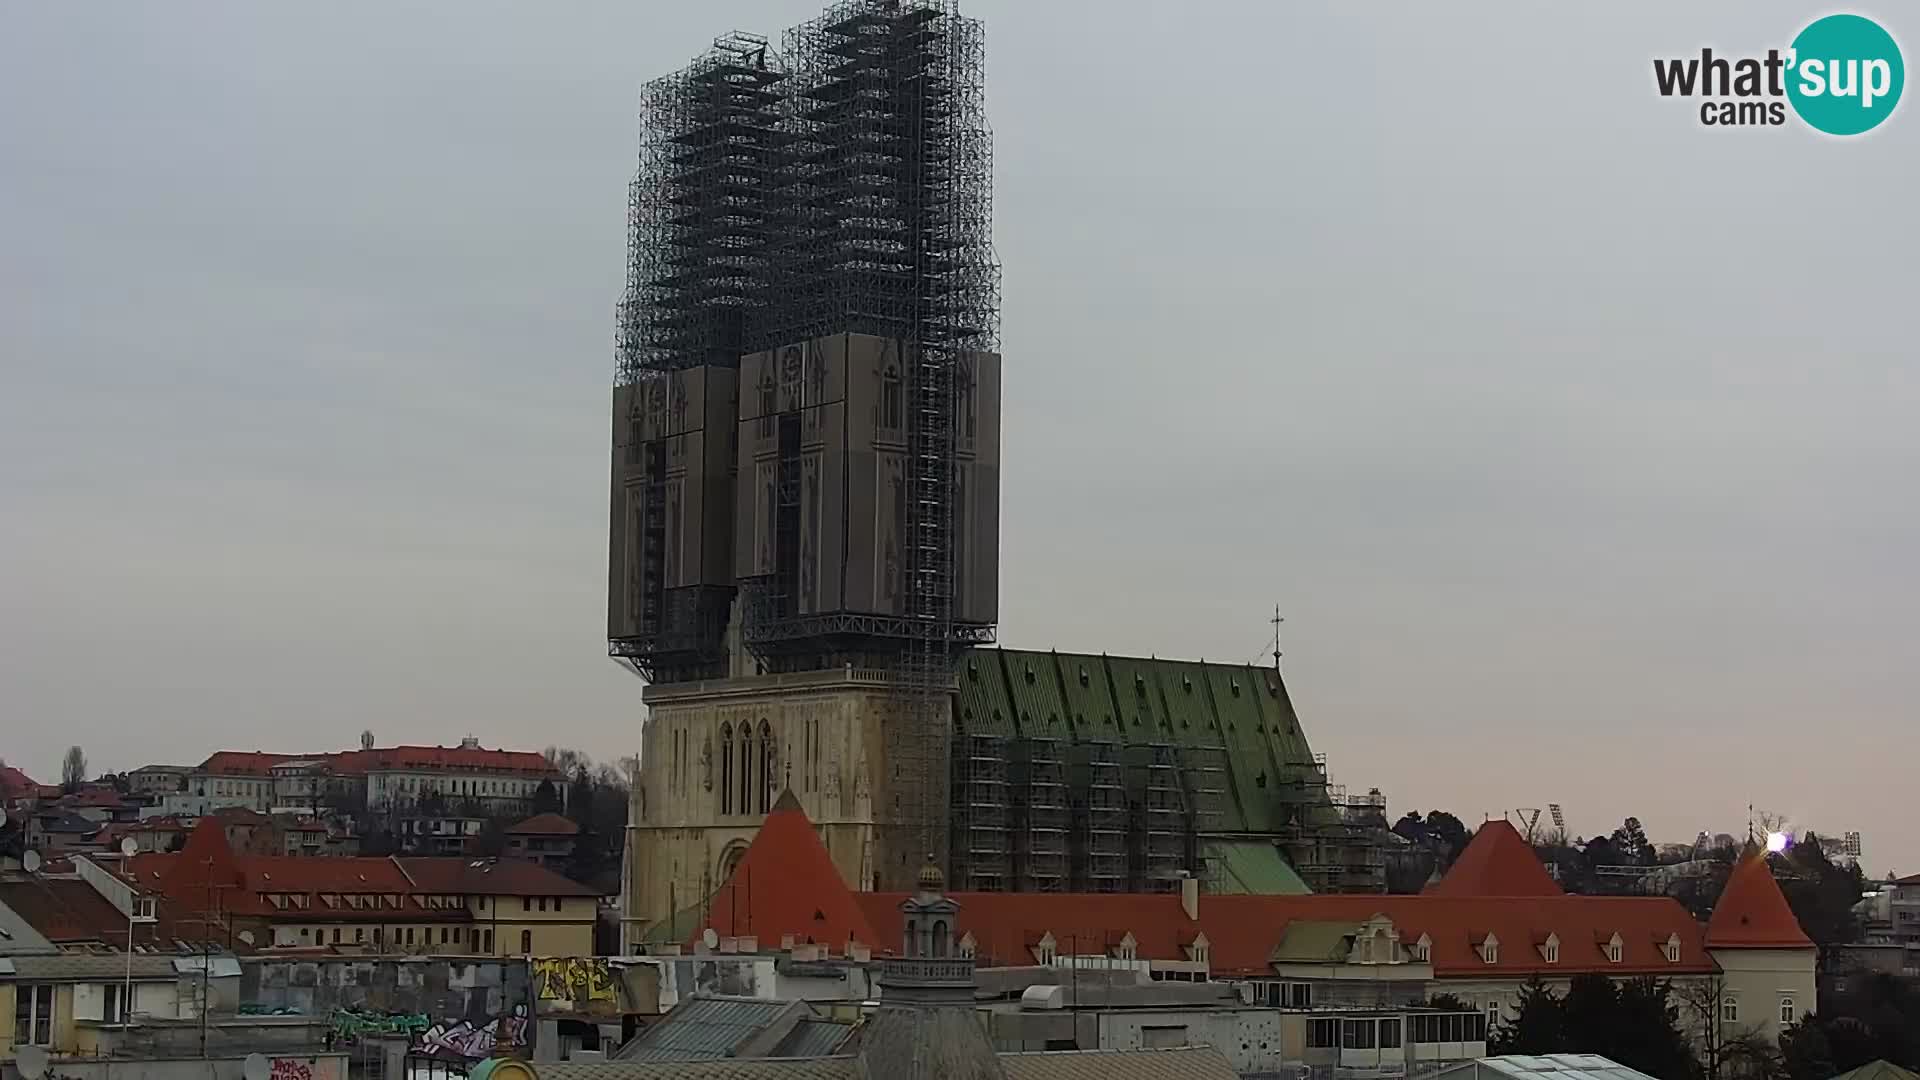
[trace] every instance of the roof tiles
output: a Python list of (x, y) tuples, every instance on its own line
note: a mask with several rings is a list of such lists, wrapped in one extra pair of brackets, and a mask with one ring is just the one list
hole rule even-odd
[(1750, 846), (1735, 866), (1712, 913), (1707, 929), (1707, 944), (1713, 948), (1812, 948), (1813, 944), (1803, 931), (1773, 876), (1766, 857)]
[(1559, 896), (1564, 892), (1547, 872), (1530, 845), (1509, 822), (1503, 819), (1484, 822), (1442, 879), (1426, 891), (1435, 896)]

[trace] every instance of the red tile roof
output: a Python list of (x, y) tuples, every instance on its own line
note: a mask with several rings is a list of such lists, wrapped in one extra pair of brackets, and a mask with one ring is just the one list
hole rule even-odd
[[(272, 767), (284, 761), (301, 759), (302, 755), (295, 755), (259, 752), (220, 751), (212, 754), (200, 765), (198, 771), (214, 775), (268, 777)], [(327, 755), (314, 755), (321, 758)]]
[(543, 813), (524, 820), (508, 828), (505, 832), (510, 835), (538, 835), (542, 836), (575, 835), (580, 831), (576, 823), (560, 814), (554, 813)]
[[(1715, 970), (1700, 924), (1673, 898), (1568, 896), (1555, 891), (1547, 895), (1469, 896), (1419, 895), (1201, 896), (1196, 920), (1188, 918), (1177, 894), (957, 893), (956, 935), (972, 934), (981, 962), (1002, 965), (1032, 964), (1032, 946), (1050, 932), (1059, 953), (1101, 954), (1131, 933), (1140, 959), (1183, 960), (1202, 931), (1208, 940), (1210, 968), (1223, 976), (1271, 973), (1273, 953), (1291, 921), (1354, 923), (1382, 914), (1393, 922), (1405, 947), (1428, 937), (1435, 975), (1454, 978), (1550, 976), (1595, 971), (1626, 975), (1702, 973)], [(902, 936), (901, 893), (853, 893), (845, 886), (797, 802), (786, 793), (762, 827), (731, 879), (710, 901), (712, 927), (721, 934), (754, 934), (763, 943), (777, 943), (784, 934), (835, 946), (852, 937), (882, 952), (897, 949)], [(1558, 963), (1548, 964), (1538, 946), (1551, 935), (1559, 939)], [(1499, 944), (1494, 963), (1487, 964), (1480, 949), (1490, 933)], [(1617, 933), (1623, 946), (1621, 962), (1610, 962), (1605, 947)], [(1664, 950), (1670, 940), (1679, 942), (1679, 961), (1669, 961)], [(1486, 860), (1497, 870), (1514, 860), (1503, 856)], [(1509, 873), (1496, 873), (1491, 880), (1510, 888)]]
[(1520, 896), (1535, 897), (1558, 896), (1564, 892), (1547, 872), (1530, 845), (1509, 822), (1503, 819), (1484, 822), (1443, 878), (1425, 891), (1430, 895), (1459, 897)]
[(1766, 857), (1750, 846), (1735, 866), (1715, 906), (1707, 927), (1707, 945), (1712, 948), (1812, 948), (1813, 944), (1803, 931), (1775, 879)]
[[(0, 902), (15, 911), (37, 931), (56, 944), (98, 942), (124, 950), (128, 939), (129, 919), (83, 879), (55, 877), (43, 873), (27, 878), (0, 881)], [(174, 912), (164, 905), (157, 905), (157, 921), (133, 923), (135, 947), (171, 949), (174, 939), (199, 940), (201, 935), (198, 922), (176, 920)]]
[(17, 767), (0, 765), (0, 797), (11, 800), (39, 796), (43, 787)]
[(731, 936), (755, 935), (762, 941), (777, 944), (783, 934), (793, 934), (797, 941), (843, 948), (852, 940), (877, 948), (899, 938), (897, 933), (881, 939), (843, 880), (791, 790), (783, 792), (729, 878), (711, 900), (710, 926), (719, 934)]
[(395, 908), (328, 907), (316, 899), (304, 909), (282, 909), (265, 898), (269, 895), (397, 895), (405, 898), (408, 919), (426, 915), (465, 919), (465, 912), (423, 907), (415, 897), (431, 895), (482, 895), (544, 897), (591, 897), (596, 892), (527, 861), (450, 858), (350, 857), (324, 858), (276, 855), (233, 855), (217, 822), (208, 817), (197, 826), (180, 853), (142, 853), (131, 858), (128, 874), (136, 886), (161, 893), (198, 911), (206, 907), (210, 877), (218, 910), (242, 915), (273, 916), (296, 910), (338, 919), (394, 917)]
[(372, 771), (411, 769), (468, 769), (476, 771), (557, 777), (559, 772), (539, 753), (473, 747), (403, 746), (311, 754), (223, 751), (212, 754), (200, 767), (200, 771), (218, 775), (268, 777), (275, 766), (294, 761), (317, 761), (343, 775), (360, 775)]

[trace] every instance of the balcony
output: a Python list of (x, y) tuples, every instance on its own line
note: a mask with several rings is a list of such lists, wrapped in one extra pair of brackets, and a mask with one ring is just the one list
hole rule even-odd
[(974, 961), (969, 958), (885, 958), (880, 965), (880, 980), (882, 985), (909, 985), (935, 987), (968, 987), (974, 984)]

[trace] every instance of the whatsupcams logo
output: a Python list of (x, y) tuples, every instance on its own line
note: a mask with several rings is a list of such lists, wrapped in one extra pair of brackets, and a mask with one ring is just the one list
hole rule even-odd
[(1727, 58), (1703, 47), (1699, 56), (1653, 60), (1655, 83), (1661, 97), (1699, 98), (1699, 123), (1716, 127), (1783, 125), (1790, 109), (1806, 124), (1823, 133), (1842, 136), (1862, 134), (1882, 124), (1896, 109), (1904, 86), (1904, 67), (1898, 43), (1877, 22), (1859, 15), (1837, 14), (1818, 19), (1801, 30), (1786, 50), (1769, 49), (1764, 57)]

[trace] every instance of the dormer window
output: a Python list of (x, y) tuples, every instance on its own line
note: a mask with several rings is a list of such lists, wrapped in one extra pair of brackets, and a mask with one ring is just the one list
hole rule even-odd
[(1681, 943), (1676, 935), (1671, 935), (1664, 946), (1664, 952), (1667, 962), (1679, 964), (1681, 957)]
[(1431, 937), (1424, 932), (1412, 948), (1413, 959), (1418, 962), (1425, 963), (1431, 962)]
[(1560, 942), (1556, 935), (1550, 934), (1541, 947), (1541, 951), (1544, 962), (1548, 964), (1555, 964), (1559, 963)]
[(1480, 950), (1483, 962), (1488, 965), (1493, 965), (1499, 963), (1499, 943), (1493, 935), (1489, 934), (1482, 942)]
[(1617, 964), (1622, 962), (1624, 953), (1624, 943), (1617, 932), (1607, 943), (1605, 949), (1608, 962)]

